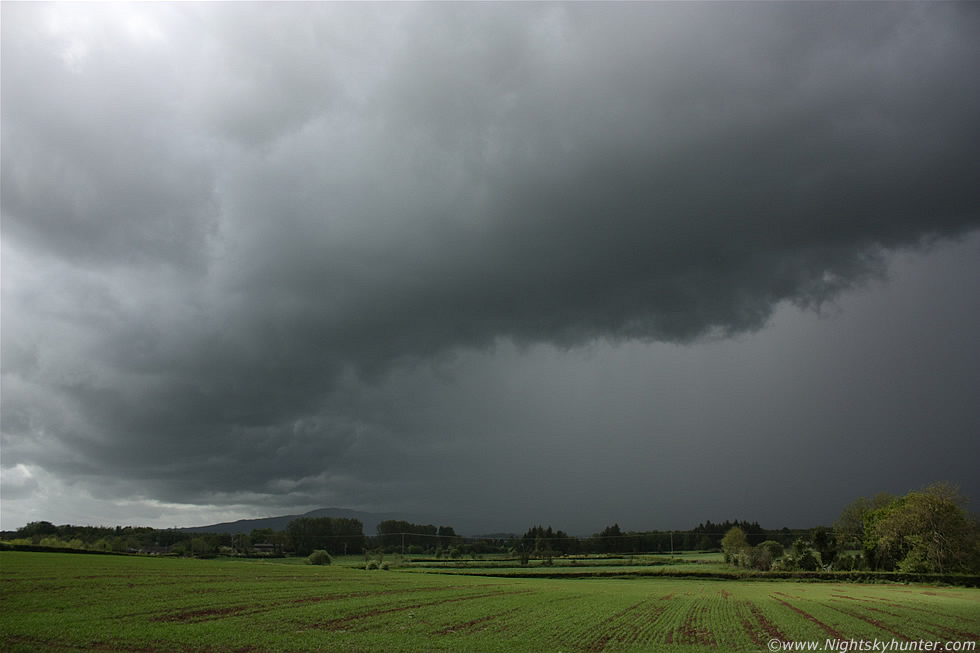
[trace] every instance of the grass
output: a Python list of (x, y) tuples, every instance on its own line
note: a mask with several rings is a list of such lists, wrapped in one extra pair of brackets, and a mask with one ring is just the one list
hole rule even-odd
[(539, 559), (530, 560), (527, 566), (520, 566), (516, 559), (490, 556), (483, 559), (437, 560), (413, 560), (405, 567), (418, 571), (460, 574), (467, 573), (507, 577), (522, 576), (601, 576), (669, 574), (687, 573), (691, 574), (720, 573), (731, 573), (734, 569), (722, 561), (720, 554), (693, 554), (672, 557), (668, 556), (638, 554), (640, 555), (580, 556), (556, 557), (549, 563)]
[(823, 642), (828, 638), (980, 641), (980, 589), (771, 581), (724, 581), (695, 578), (641, 577), (622, 579), (542, 578), (503, 578), (401, 570), (364, 571), (362, 558), (340, 558), (330, 567), (301, 566), (282, 561), (211, 560), (10, 552), (0, 552), (0, 651), (198, 651), (202, 652), (315, 651), (761, 651), (770, 639)]

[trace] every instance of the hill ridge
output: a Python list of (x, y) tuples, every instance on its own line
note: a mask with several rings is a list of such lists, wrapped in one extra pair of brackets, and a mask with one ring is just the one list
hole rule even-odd
[(253, 530), (270, 528), (276, 531), (283, 531), (290, 521), (299, 518), (321, 518), (321, 517), (358, 519), (362, 522), (364, 534), (368, 536), (376, 535), (379, 522), (390, 520), (398, 520), (424, 524), (454, 525), (450, 523), (439, 523), (432, 519), (398, 513), (376, 513), (343, 508), (332, 507), (312, 510), (302, 514), (293, 514), (261, 518), (245, 519), (200, 526), (177, 528), (178, 531), (188, 533), (225, 533), (234, 535), (251, 533)]

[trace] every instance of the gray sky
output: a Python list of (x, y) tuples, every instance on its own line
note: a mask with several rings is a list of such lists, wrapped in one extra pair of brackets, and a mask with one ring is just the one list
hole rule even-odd
[(980, 11), (969, 3), (332, 4), (2, 4), (2, 528), (37, 520), (82, 524), (191, 525), (333, 507), (439, 515), (464, 530), (523, 530), (537, 522), (586, 535), (614, 522), (629, 530), (689, 528), (704, 520), (751, 519), (773, 528), (828, 523), (855, 497), (949, 480), (978, 500), (980, 349), (980, 85)]

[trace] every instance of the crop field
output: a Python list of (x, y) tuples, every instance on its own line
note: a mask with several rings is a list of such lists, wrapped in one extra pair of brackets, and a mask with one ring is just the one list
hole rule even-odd
[(478, 559), (445, 560), (414, 560), (410, 566), (411, 570), (432, 573), (471, 574), (504, 577), (560, 576), (564, 577), (587, 576), (655, 575), (670, 574), (731, 574), (734, 568), (722, 561), (721, 554), (690, 554), (686, 556), (669, 557), (662, 555), (642, 555), (614, 555), (556, 557), (552, 563), (546, 565), (541, 560), (533, 560), (526, 566), (520, 566), (515, 558), (490, 556)]
[(369, 571), (341, 565), (322, 567), (238, 560), (207, 560), (0, 551), (0, 651), (187, 651), (214, 652), (309, 651), (766, 651), (770, 641), (882, 640), (975, 643), (980, 639), (980, 589), (883, 584), (876, 585), (750, 580), (708, 580), (697, 578), (504, 578), (400, 571)]

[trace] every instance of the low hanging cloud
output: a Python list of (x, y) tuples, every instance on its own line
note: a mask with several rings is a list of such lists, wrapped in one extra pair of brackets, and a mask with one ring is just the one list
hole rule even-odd
[(69, 6), (4, 4), (2, 29), (3, 431), (4, 466), (35, 465), (70, 480), (112, 477), (166, 501), (232, 503), (248, 492), (294, 504), (301, 479), (311, 479), (310, 503), (325, 492), (344, 501), (360, 442), (424, 435), (399, 432), (390, 397), (378, 391), (391, 371), (505, 343), (573, 348), (598, 342), (691, 342), (757, 331), (783, 303), (815, 307), (882, 273), (886, 252), (964, 235), (979, 225), (980, 98), (975, 81), (980, 13), (962, 4), (629, 4), (363, 6), (359, 5)]

